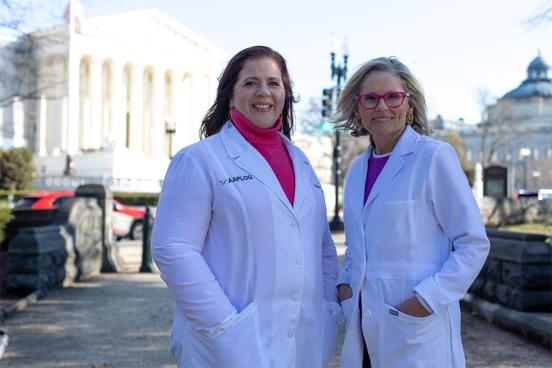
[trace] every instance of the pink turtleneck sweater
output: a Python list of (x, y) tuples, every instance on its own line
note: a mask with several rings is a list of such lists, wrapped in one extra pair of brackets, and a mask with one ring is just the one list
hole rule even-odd
[(292, 207), (294, 202), (295, 186), (295, 180), (292, 160), (278, 132), (282, 125), (281, 116), (276, 122), (273, 128), (267, 129), (263, 129), (255, 126), (243, 115), (234, 108), (230, 108), (231, 119), (237, 129), (252, 146), (261, 154), (271, 167)]

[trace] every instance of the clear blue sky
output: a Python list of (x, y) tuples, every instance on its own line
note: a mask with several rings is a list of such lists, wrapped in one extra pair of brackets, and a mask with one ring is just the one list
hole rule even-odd
[(339, 36), (347, 36), (351, 50), (350, 69), (373, 57), (395, 55), (408, 65), (424, 86), (431, 118), (439, 113), (445, 118), (464, 117), (467, 122), (476, 123), (479, 116), (478, 89), (488, 89), (496, 98), (519, 85), (526, 76), (526, 67), (540, 49), (547, 63), (552, 64), (552, 22), (533, 29), (523, 22), (551, 4), (551, 0), (416, 0), (385, 0), (381, 1), (361, 0), (282, 0), (278, 1), (226, 0), (82, 0), (86, 17), (155, 7), (223, 48), (229, 58), (238, 51), (254, 44), (265, 44), (281, 52), (287, 60), (297, 94), (305, 101), (312, 97), (319, 97), (323, 88), (331, 85), (329, 73), (329, 42), (332, 32)]

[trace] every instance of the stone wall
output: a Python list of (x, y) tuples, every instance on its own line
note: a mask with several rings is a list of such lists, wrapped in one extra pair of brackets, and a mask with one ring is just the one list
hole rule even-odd
[(483, 268), (469, 291), (491, 302), (496, 302), (512, 309), (521, 310), (547, 311), (552, 310), (552, 246), (546, 243), (547, 238), (545, 235), (521, 233), (487, 229), (487, 234), (491, 243), (490, 254)]
[(7, 289), (15, 293), (20, 293), (70, 284), (71, 282), (88, 278), (99, 273), (102, 265), (102, 211), (94, 199), (73, 197), (65, 200), (59, 208), (50, 212), (27, 210), (15, 211), (15, 223), (33, 224), (33, 221), (25, 221), (25, 219), (33, 218), (42, 214), (50, 219), (50, 223), (42, 223), (37, 226), (24, 226), (19, 228), (9, 241), (7, 256)]
[(508, 198), (498, 200), (490, 197), (483, 197), (479, 202), (480, 209), (483, 220), (486, 226), (495, 227), (503, 225), (527, 223), (531, 223), (535, 222), (552, 224), (552, 200), (539, 200), (531, 198), (523, 198), (516, 200)]

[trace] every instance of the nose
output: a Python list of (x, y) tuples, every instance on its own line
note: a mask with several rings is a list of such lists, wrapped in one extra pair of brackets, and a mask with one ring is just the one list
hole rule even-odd
[(257, 89), (256, 93), (260, 96), (268, 96), (270, 93), (269, 89), (267, 84), (263, 83), (261, 83)]
[(385, 102), (383, 97), (380, 97), (378, 100), (377, 104), (375, 108), (375, 110), (379, 110), (379, 111), (383, 110), (387, 110), (388, 108), (387, 104)]

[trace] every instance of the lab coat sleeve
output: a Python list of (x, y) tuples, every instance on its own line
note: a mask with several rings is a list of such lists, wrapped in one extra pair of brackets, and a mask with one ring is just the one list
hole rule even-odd
[(322, 262), (324, 285), (324, 297), (329, 302), (337, 302), (336, 282), (338, 269), (337, 254), (334, 242), (331, 235), (327, 222), (324, 222), (324, 233), (322, 249)]
[[(352, 267), (352, 262), (349, 250), (349, 243), (350, 239), (346, 228), (345, 234), (346, 238), (345, 243), (346, 248), (343, 266), (339, 274), (337, 281), (337, 285), (342, 284), (351, 285)], [(350, 166), (345, 183), (345, 191), (344, 206), (348, 206), (348, 196), (353, 190), (351, 187), (355, 181), (356, 177), (353, 177), (357, 171), (358, 161), (359, 163), (359, 156), (351, 162)], [(346, 225), (353, 220), (347, 218), (348, 214), (347, 211), (344, 211), (344, 221)]]
[(460, 300), (465, 294), (482, 268), (488, 254), (490, 245), (483, 225), (478, 206), (461, 167), (455, 151), (449, 144), (441, 144), (433, 156), (429, 171), (427, 191), (433, 208), (435, 217), (452, 244), (452, 250), (438, 272), (421, 281), (414, 289), (426, 302), (434, 313), (440, 312), (449, 304)]
[(192, 328), (208, 336), (211, 330), (237, 312), (231, 303), (202, 256), (202, 251), (210, 222), (212, 202), (212, 191), (211, 184), (202, 168), (193, 155), (185, 150), (173, 157), (166, 175), (158, 204), (152, 237), (152, 256), (160, 271), (161, 278), (165, 281), (176, 304)]
[(345, 284), (350, 285), (351, 281), (352, 266), (351, 261), (350, 255), (348, 247), (347, 246), (345, 253), (345, 257), (343, 266), (341, 271), (337, 280), (337, 285), (341, 284)]

